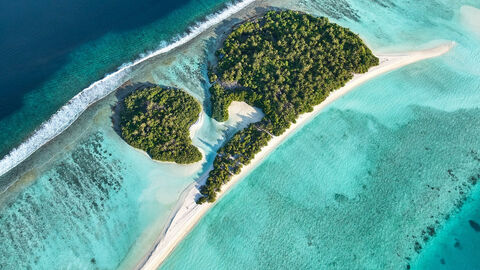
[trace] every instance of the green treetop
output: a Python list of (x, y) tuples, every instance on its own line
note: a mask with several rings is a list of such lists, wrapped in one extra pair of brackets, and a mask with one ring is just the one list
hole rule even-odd
[(191, 163), (201, 160), (202, 156), (200, 152), (192, 143), (189, 132), (189, 128), (198, 118), (201, 108), (200, 104), (192, 97), (183, 91), (178, 89), (170, 88), (162, 88), (157, 86), (135, 91), (124, 99), (123, 109), (121, 112), (121, 134), (124, 140), (129, 144), (146, 152), (154, 159), (162, 161), (170, 161), (183, 164)]
[(357, 73), (365, 73), (372, 66), (378, 65), (379, 61), (359, 37), (348, 29), (330, 22), (327, 18), (317, 17), (294, 11), (270, 11), (263, 17), (240, 25), (225, 40), (222, 48), (216, 52), (217, 65), (210, 68), (209, 75), (212, 85), (210, 89), (212, 105), (212, 117), (218, 121), (225, 121), (228, 117), (228, 107), (232, 101), (244, 101), (263, 110), (265, 117), (260, 121), (239, 132), (220, 149), (214, 161), (214, 167), (201, 191), (204, 196), (199, 199), (198, 203), (215, 200), (216, 194), (232, 175), (237, 174), (243, 165), (248, 164), (273, 135), (280, 135), (295, 121), (299, 114), (312, 111), (314, 106), (320, 103), (333, 91), (341, 87)]

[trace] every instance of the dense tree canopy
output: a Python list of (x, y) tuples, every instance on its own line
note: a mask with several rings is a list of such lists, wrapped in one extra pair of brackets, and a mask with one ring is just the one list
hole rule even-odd
[(209, 74), (212, 85), (210, 89), (212, 105), (212, 117), (218, 121), (225, 121), (228, 117), (228, 107), (233, 100), (244, 101), (263, 110), (265, 115), (261, 122), (253, 124), (238, 133), (220, 149), (214, 162), (214, 167), (201, 191), (204, 196), (198, 202), (213, 201), (222, 184), (228, 181), (232, 175), (238, 173), (243, 165), (249, 163), (255, 154), (266, 144), (272, 135), (280, 135), (294, 122), (299, 114), (312, 111), (314, 105), (321, 103), (332, 91), (344, 86), (346, 82), (352, 78), (354, 73), (365, 73), (371, 66), (378, 65), (379, 61), (357, 35), (345, 28), (329, 22), (327, 18), (317, 17), (294, 11), (270, 11), (263, 17), (240, 25), (225, 40), (222, 48), (215, 53), (218, 61), (216, 67), (211, 68)]
[(201, 108), (199, 103), (192, 97), (183, 91), (178, 89), (168, 88), (162, 88), (158, 86), (135, 91), (124, 99), (123, 109), (121, 112), (121, 134), (124, 140), (134, 147), (144, 150), (154, 159), (162, 161), (170, 161), (178, 163), (191, 163), (201, 160), (202, 155), (198, 149), (192, 144), (189, 132), (189, 128), (198, 118)]

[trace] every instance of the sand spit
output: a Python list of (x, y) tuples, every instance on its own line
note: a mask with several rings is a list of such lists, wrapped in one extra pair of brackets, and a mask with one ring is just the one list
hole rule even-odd
[[(377, 55), (380, 59), (380, 64), (370, 69), (367, 73), (361, 74), (357, 74), (343, 87), (331, 93), (324, 102), (314, 107), (313, 112), (302, 114), (295, 123), (281, 135), (273, 137), (269, 142), (255, 157), (250, 164), (244, 167), (240, 174), (233, 176), (228, 184), (224, 185), (221, 192), (217, 195), (217, 201), (221, 199), (232, 187), (252, 171), (256, 167), (277, 147), (287, 138), (297, 130), (312, 119), (325, 108), (325, 107), (363, 83), (373, 78), (388, 72), (419, 61), (439, 56), (446, 53), (454, 46), (454, 42), (448, 42), (430, 49), (385, 55)], [(206, 203), (202, 205), (197, 205), (194, 200), (199, 194), (199, 190), (197, 185), (192, 185), (185, 190), (181, 197), (181, 202), (177, 208), (168, 225), (152, 250), (142, 261), (137, 268), (140, 269), (157, 269), (166, 258), (183, 239), (214, 204)], [(237, 103), (233, 103), (234, 108), (228, 108), (232, 111), (240, 111), (234, 106), (245, 106), (245, 104)], [(204, 183), (208, 174), (202, 177), (199, 183)]]

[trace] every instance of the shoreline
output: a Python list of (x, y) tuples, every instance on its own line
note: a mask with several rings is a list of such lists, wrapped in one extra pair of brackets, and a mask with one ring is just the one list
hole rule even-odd
[(38, 150), (63, 132), (69, 127), (93, 104), (109, 95), (128, 81), (127, 74), (134, 67), (160, 55), (168, 53), (187, 44), (213, 26), (214, 26), (256, 1), (257, 0), (240, 0), (240, 1), (226, 6), (201, 20), (192, 27), (188, 28), (187, 31), (170, 40), (166, 46), (142, 55), (135, 60), (124, 64), (102, 78), (94, 82), (79, 92), (58, 109), (54, 114), (44, 121), (29, 135), (18, 145), (13, 148), (4, 156), (0, 158), (0, 176), (3, 176), (28, 158)]
[(272, 152), (284, 141), (291, 135), (321, 112), (325, 107), (367, 81), (378, 76), (413, 63), (442, 55), (448, 52), (455, 44), (454, 42), (448, 42), (429, 49), (401, 53), (376, 55), (380, 60), (380, 65), (371, 68), (368, 72), (361, 74), (357, 74), (341, 88), (330, 93), (328, 97), (321, 103), (315, 106), (312, 112), (302, 114), (297, 119), (296, 123), (292, 124), (284, 133), (279, 136), (274, 136), (268, 143), (252, 160), (248, 165), (243, 168), (239, 174), (233, 176), (227, 184), (223, 185), (222, 191), (218, 193), (217, 201), (213, 203), (207, 203), (200, 205), (196, 205), (195, 198), (200, 195), (199, 188), (206, 180), (208, 176), (208, 172), (201, 176), (197, 182), (193, 183), (180, 195), (178, 203), (162, 234), (156, 242), (154, 246), (135, 268), (138, 269), (157, 269), (164, 261), (168, 256), (185, 237), (208, 211), (212, 207), (236, 184), (254, 169)]
[[(166, 161), (153, 159), (146, 151), (139, 148), (134, 147), (127, 143), (130, 147), (144, 155), (154, 162), (160, 163), (163, 164), (169, 164), (181, 166), (185, 167), (193, 165), (203, 164), (206, 160), (206, 156), (204, 152), (200, 147), (196, 146), (193, 143), (193, 139), (195, 135), (203, 124), (204, 118), (203, 114), (206, 112), (202, 111), (201, 111), (199, 115), (197, 120), (189, 127), (189, 137), (190, 137), (192, 141), (192, 145), (193, 145), (200, 151), (202, 155), (202, 159), (198, 161), (192, 163), (184, 164), (177, 163), (173, 161)], [(119, 136), (121, 137), (120, 133)]]

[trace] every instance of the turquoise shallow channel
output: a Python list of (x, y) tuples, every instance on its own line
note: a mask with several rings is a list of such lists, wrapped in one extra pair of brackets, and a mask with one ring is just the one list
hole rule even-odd
[[(297, 9), (318, 16), (324, 16), (358, 33), (377, 54), (428, 48), (446, 41), (456, 41), (456, 46), (445, 55), (408, 66), (369, 81), (327, 107), (324, 111), (289, 138), (210, 210), (160, 267), (166, 269), (479, 269), (480, 223), (480, 188), (475, 183), (480, 177), (480, 36), (471, 15), (480, 9), (478, 1), (430, 0), (409, 2), (398, 0), (262, 0), (249, 7), (250, 15), (266, 7)], [(89, 108), (64, 132), (0, 178), (0, 261), (0, 269), (132, 269), (141, 261), (161, 234), (183, 191), (209, 170), (218, 147), (243, 124), (236, 122), (218, 123), (203, 113), (192, 143), (206, 156), (202, 162), (186, 166), (156, 162), (126, 144), (112, 128), (112, 108), (118, 100), (118, 93), (114, 92)], [(74, 50), (65, 65), (40, 87), (25, 95), (22, 108), (0, 122), (1, 154), (24, 139), (37, 126), (75, 94), (107, 73), (147, 52), (163, 46), (183, 33), (189, 25), (224, 7), (224, 1), (189, 1), (155, 21), (124, 32), (109, 33)], [(218, 34), (239, 21), (233, 18), (178, 49), (151, 59), (130, 69), (122, 79), (133, 84), (150, 82), (184, 89), (208, 108), (207, 62)], [(39, 105), (37, 113), (32, 113), (41, 97), (48, 101)]]
[(377, 51), (391, 51), (414, 48), (441, 40), (454, 40), (458, 45), (446, 55), (409, 66), (382, 76), (363, 85), (336, 102), (284, 143), (209, 212), (166, 261), (160, 269), (187, 269), (194, 264), (196, 269), (479, 269), (480, 233), (472, 222), (480, 223), (480, 189), (472, 184), (480, 175), (480, 142), (477, 135), (480, 131), (480, 55), (479, 38), (466, 22), (465, 5), (480, 6), (472, 1), (419, 1), (414, 3), (402, 1), (305, 1), (294, 8), (319, 15), (326, 15), (358, 32)]
[[(20, 165), (0, 177), (0, 269), (102, 269), (133, 268), (147, 252), (160, 233), (182, 190), (198, 178), (203, 165), (182, 166), (166, 163), (159, 164), (124, 143), (112, 128), (112, 108), (118, 99), (115, 92), (91, 107), (67, 130), (36, 152)], [(190, 1), (150, 24), (130, 31), (110, 33), (80, 47), (69, 55), (70, 60), (43, 88), (31, 91), (25, 98), (24, 107), (0, 123), (0, 129), (7, 140), (3, 140), (0, 147), (0, 153), (4, 153), (4, 147), (16, 144), (16, 140), (29, 133), (28, 129), (44, 120), (70, 98), (108, 71), (115, 70), (116, 61), (128, 61), (138, 58), (139, 54), (163, 47), (183, 36), (189, 27), (208, 18), (204, 17), (225, 8), (225, 1)], [(201, 100), (205, 90), (198, 78), (202, 73), (204, 52), (201, 46), (200, 51), (173, 62), (171, 70), (178, 69), (171, 77), (156, 82), (171, 85), (187, 73), (189, 85), (184, 87)], [(210, 135), (212, 147), (216, 147), (216, 142), (223, 134), (223, 128), (220, 132)], [(123, 79), (129, 80), (136, 76), (132, 68), (132, 72)], [(156, 65), (153, 58), (150, 64), (156, 66), (165, 66), (162, 61)]]

